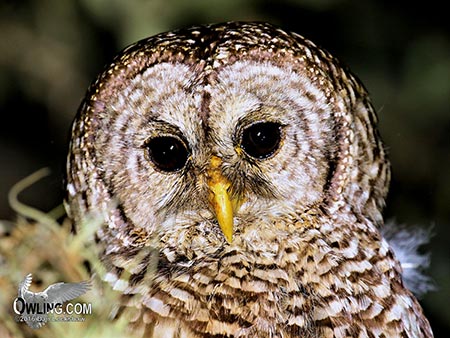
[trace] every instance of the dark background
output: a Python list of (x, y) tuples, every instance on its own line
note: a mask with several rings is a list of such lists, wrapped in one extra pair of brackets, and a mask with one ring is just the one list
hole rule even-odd
[(48, 211), (62, 201), (62, 176), (71, 122), (88, 85), (120, 49), (137, 40), (160, 32), (195, 24), (237, 20), (268, 21), (301, 34), (328, 50), (347, 64), (362, 79), (369, 91), (380, 119), (380, 130), (388, 148), (393, 168), (393, 179), (385, 217), (402, 224), (433, 227), (434, 236), (426, 249), (432, 252), (432, 263), (429, 272), (439, 289), (425, 296), (421, 301), (437, 337), (449, 337), (450, 331), (450, 197), (450, 46), (448, 9), (444, 9), (445, 2), (435, 0), (424, 2), (401, 1), (319, 0), (250, 1), (228, 0), (146, 0), (84, 0), (76, 1), (43, 0), (39, 1), (0, 1), (0, 219), (14, 219), (15, 215), (8, 205), (7, 194), (12, 185), (25, 176), (44, 166), (51, 167), (53, 174), (21, 194), (22, 201)]

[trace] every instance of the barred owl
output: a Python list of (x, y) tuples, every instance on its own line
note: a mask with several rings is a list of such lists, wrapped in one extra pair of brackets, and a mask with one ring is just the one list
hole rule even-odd
[(233, 22), (196, 27), (161, 34), (139, 41), (122, 51), (90, 87), (73, 124), (67, 171), (67, 209), (76, 227), (87, 226), (83, 221), (89, 214), (101, 215), (102, 225), (96, 232), (95, 238), (106, 272), (104, 279), (123, 294), (117, 316), (127, 316), (131, 330), (144, 337), (432, 337), (431, 329), (417, 300), (404, 284), (401, 265), (380, 230), (383, 225), (382, 211), (389, 184), (390, 168), (377, 128), (377, 119), (364, 86), (329, 53), (297, 34), (286, 32), (269, 24)]

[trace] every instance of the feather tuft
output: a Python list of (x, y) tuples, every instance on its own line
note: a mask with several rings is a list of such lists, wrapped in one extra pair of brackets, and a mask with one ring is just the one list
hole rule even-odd
[(382, 235), (386, 239), (393, 250), (397, 258), (400, 262), (403, 272), (402, 276), (406, 287), (418, 297), (422, 296), (428, 292), (436, 289), (434, 282), (424, 271), (430, 266), (430, 253), (424, 253), (420, 250), (424, 245), (428, 244), (432, 235), (431, 227), (426, 229), (416, 226), (411, 226), (399, 225), (392, 221), (388, 221), (381, 230)]

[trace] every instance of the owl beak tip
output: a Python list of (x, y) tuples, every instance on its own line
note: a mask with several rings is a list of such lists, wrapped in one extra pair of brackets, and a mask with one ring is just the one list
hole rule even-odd
[(210, 202), (214, 210), (218, 224), (228, 243), (232, 242), (233, 235), (234, 221), (233, 222), (234, 215), (232, 203), (229, 197), (226, 185), (224, 185), (221, 183), (211, 183), (210, 186), (211, 191), (210, 194)]
[(233, 236), (233, 224), (231, 224), (231, 226), (227, 228), (223, 227), (222, 225), (220, 226), (225, 238), (229, 244), (232, 244)]

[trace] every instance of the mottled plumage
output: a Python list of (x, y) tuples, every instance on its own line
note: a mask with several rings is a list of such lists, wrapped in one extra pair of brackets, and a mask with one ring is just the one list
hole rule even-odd
[(124, 50), (91, 86), (73, 125), (67, 176), (67, 203), (69, 213), (78, 227), (86, 215), (94, 213), (104, 218), (104, 224), (95, 236), (108, 272), (105, 278), (114, 288), (123, 292), (123, 304), (116, 316), (127, 315), (135, 332), (148, 337), (432, 337), (432, 332), (417, 300), (403, 284), (401, 267), (379, 230), (383, 223), (382, 212), (390, 178), (389, 164), (376, 127), (377, 120), (366, 91), (357, 79), (328, 53), (302, 37), (262, 23), (229, 23), (197, 27), (162, 34), (140, 41)]

